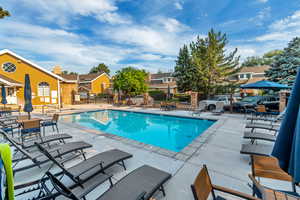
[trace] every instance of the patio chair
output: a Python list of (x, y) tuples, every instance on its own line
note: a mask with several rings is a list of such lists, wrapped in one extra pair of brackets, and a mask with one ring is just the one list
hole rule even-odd
[(202, 102), (201, 103), (200, 101), (199, 106), (197, 109), (196, 108), (192, 114), (193, 115), (199, 115), (206, 110), (206, 103)]
[(264, 200), (300, 200), (299, 194), (297, 193), (291, 192), (293, 193), (289, 193), (282, 191), (275, 190), (261, 185), (252, 175), (248, 175), (251, 180), (256, 191), (256, 197), (257, 195), (259, 199), (260, 198)]
[(224, 113), (224, 102), (216, 102), (216, 109), (211, 112), (216, 115), (222, 115), (220, 114)]
[(220, 196), (216, 196), (216, 191), (217, 191), (235, 196), (244, 199), (252, 200), (256, 200), (258, 199), (250, 195), (236, 191), (231, 189), (216, 185), (212, 184), (206, 165), (203, 166), (203, 167), (196, 178), (193, 184), (192, 183), (191, 188), (195, 200), (205, 200), (209, 199), (210, 194), (212, 195), (212, 199), (214, 200), (218, 200), (219, 199), (224, 200), (225, 198)]
[(49, 126), (52, 126), (53, 131), (55, 131), (55, 127), (58, 134), (59, 132), (59, 131), (57, 123), (59, 118), (59, 114), (54, 114), (51, 120), (46, 120), (42, 121), (41, 125), (43, 128), (43, 133), (45, 136), (45, 128)]
[(126, 170), (125, 164), (124, 161), (130, 158), (132, 158), (132, 154), (116, 149), (106, 151), (95, 155), (69, 168), (66, 168), (55, 158), (43, 147), (39, 144), (37, 142), (36, 145), (41, 152), (50, 160), (57, 166), (62, 170), (63, 174), (67, 175), (69, 178), (75, 182), (77, 182), (81, 183), (82, 180), (85, 180), (89, 178), (95, 174), (101, 172), (103, 173), (105, 170), (116, 164), (120, 165), (121, 166)]
[(37, 139), (41, 139), (41, 129), (40, 120), (38, 119), (36, 120), (28, 120), (24, 121), (21, 125), (21, 136), (20, 134), (22, 145), (27, 139), (32, 140), (32, 138)]
[(242, 146), (240, 152), (241, 154), (252, 155), (266, 156), (270, 156), (273, 149), (273, 145), (261, 144), (242, 144)]
[[(163, 184), (171, 178), (171, 174), (158, 169), (147, 165), (144, 165), (134, 170), (122, 178), (109, 189), (97, 198), (94, 199), (99, 200), (150, 200), (156, 191), (162, 191), (163, 195), (165, 195)], [(58, 179), (54, 175), (49, 172), (46, 172), (56, 190), (64, 196), (72, 199), (77, 200), (83, 198), (88, 194), (84, 191), (84, 187), (77, 186), (76, 188), (70, 188), (66, 186)]]
[[(292, 186), (294, 185), (292, 177), (280, 168), (278, 160), (274, 157), (261, 156), (255, 155), (251, 155), (251, 168), (252, 174), (251, 174), (254, 178), (258, 178), (258, 183), (260, 178), (265, 178), (277, 180), (286, 181), (291, 182)], [(253, 186), (253, 195), (257, 192)]]
[[(25, 149), (24, 149), (19, 145), (14, 142), (14, 140), (2, 131), (0, 131), (0, 132), (7, 140), (10, 144), (16, 148), (16, 151), (13, 156), (13, 166), (15, 174), (16, 172), (24, 170), (35, 167), (40, 167), (40, 165), (44, 164), (50, 161), (46, 156), (40, 152), (30, 152)], [(72, 142), (61, 145), (58, 145), (52, 148), (48, 149), (48, 150), (54, 158), (61, 158), (62, 160), (62, 156), (69, 154), (73, 154), (72, 158), (73, 157), (77, 157), (81, 155), (82, 155), (85, 160), (85, 156), (83, 150), (91, 147), (93, 146), (89, 144), (81, 141), (77, 142)], [(28, 165), (23, 165), (19, 168), (14, 168), (17, 166), (19, 162), (23, 161), (24, 160), (29, 160), (33, 163), (25, 163)], [(15, 154), (18, 153), (20, 154)]]

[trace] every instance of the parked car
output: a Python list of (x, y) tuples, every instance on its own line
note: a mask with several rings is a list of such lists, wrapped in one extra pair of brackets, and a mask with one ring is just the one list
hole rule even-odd
[[(206, 105), (206, 109), (210, 111), (215, 110), (216, 108), (216, 103), (219, 102), (223, 102), (224, 106), (224, 107), (228, 107), (230, 104), (230, 95), (217, 95), (213, 97), (212, 97), (207, 100), (205, 100), (199, 101), (202, 103)], [(233, 98), (233, 102), (236, 102), (237, 100), (234, 96)]]
[(267, 111), (279, 110), (279, 98), (274, 96), (251, 96), (243, 98), (241, 101), (240, 101), (233, 104), (233, 110), (239, 112), (245, 112), (245, 110), (256, 110), (254, 109), (258, 106), (256, 105), (265, 105)]

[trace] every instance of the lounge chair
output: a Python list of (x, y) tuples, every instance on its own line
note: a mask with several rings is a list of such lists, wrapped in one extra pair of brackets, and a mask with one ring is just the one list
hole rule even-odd
[(270, 124), (281, 121), (285, 115), (286, 111), (286, 109), (285, 109), (275, 117), (270, 117), (266, 116), (264, 117), (252, 115), (254, 116), (248, 118), (246, 119), (251, 121), (252, 124), (254, 120), (255, 121), (267, 121), (272, 123)]
[(53, 119), (47, 120), (43, 120), (41, 123), (42, 128), (43, 126), (43, 133), (45, 136), (45, 128), (48, 126), (52, 126), (53, 131), (55, 131), (55, 127), (58, 134), (59, 131), (57, 123), (59, 118), (59, 114), (54, 114), (52, 118)]
[[(154, 194), (158, 190), (163, 192), (163, 195), (165, 195), (163, 184), (171, 178), (171, 174), (147, 165), (144, 165), (134, 170), (118, 181), (114, 186), (109, 189), (95, 200), (149, 200)], [(86, 194), (83, 195), (81, 191), (83, 187), (70, 188), (66, 187), (62, 182), (49, 172), (46, 173), (49, 177), (56, 190), (66, 197), (76, 200), (83, 198)]]
[(249, 123), (251, 124), (246, 124), (246, 127), (245, 128), (253, 129), (251, 130), (253, 133), (254, 129), (262, 129), (272, 131), (276, 132), (275, 133), (279, 131), (280, 127), (280, 125), (278, 124), (273, 124), (269, 125), (271, 124), (255, 123)]
[(43, 147), (40, 144), (36, 143), (36, 145), (41, 152), (50, 160), (57, 166), (62, 170), (63, 174), (66, 174), (69, 178), (75, 182), (78, 181), (85, 180), (89, 178), (95, 174), (101, 172), (103, 172), (110, 167), (116, 164), (117, 164), (121, 165), (126, 171), (126, 169), (124, 161), (132, 157), (132, 154), (116, 149), (106, 151), (95, 155), (67, 169)]
[(222, 192), (223, 193), (230, 194), (230, 195), (244, 199), (252, 200), (256, 200), (258, 199), (250, 195), (244, 193), (220, 186), (212, 184), (206, 165), (204, 165), (194, 182), (191, 186), (191, 188), (195, 200), (204, 200), (209, 199), (210, 194), (212, 194), (212, 199), (215, 200), (224, 200), (225, 198), (221, 196), (216, 196), (216, 191)]
[(222, 115), (220, 114), (224, 113), (224, 102), (216, 102), (216, 109), (211, 112), (216, 115)]
[(71, 135), (67, 134), (53, 134), (51, 135), (45, 136), (35, 139), (23, 142), (22, 141), (20, 138), (10, 138), (16, 143), (22, 146), (22, 148), (30, 148), (35, 147), (35, 145), (34, 143), (36, 142), (40, 144), (45, 144), (49, 145), (52, 142), (57, 142), (57, 141), (61, 143), (65, 143), (66, 138), (67, 139), (71, 139), (72, 137)]
[(242, 144), (242, 146), (240, 152), (242, 154), (253, 155), (266, 156), (270, 156), (273, 149), (273, 145), (261, 144)]
[(202, 102), (201, 103), (200, 101), (199, 106), (197, 109), (196, 108), (192, 114), (193, 115), (199, 115), (206, 110), (206, 103)]
[[(50, 161), (50, 160), (41, 153), (39, 152), (29, 152), (21, 147), (21, 146), (15, 143), (9, 136), (4, 133), (0, 131), (6, 138), (16, 149), (16, 153), (20, 153), (18, 155), (14, 154), (13, 157), (13, 164), (14, 172), (16, 172), (28, 169), (34, 167), (40, 167), (40, 165), (44, 164)], [(85, 158), (85, 156), (83, 150), (87, 148), (91, 148), (93, 146), (89, 144), (81, 141), (79, 142), (72, 142), (61, 145), (55, 146), (55, 148), (52, 148), (48, 150), (54, 158), (59, 157), (57, 158), (62, 158), (62, 156), (73, 153), (73, 157), (81, 155)], [(25, 165), (19, 168), (15, 168), (19, 162), (27, 159), (32, 161), (32, 163), (31, 164)]]
[(274, 135), (266, 133), (257, 132), (245, 131), (244, 134), (243, 138), (246, 139), (250, 139), (252, 144), (256, 141), (254, 140), (262, 140), (269, 141), (273, 142), (276, 141), (276, 135)]

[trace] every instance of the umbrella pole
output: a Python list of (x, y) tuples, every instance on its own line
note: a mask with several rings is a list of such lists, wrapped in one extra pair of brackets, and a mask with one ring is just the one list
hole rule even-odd
[(295, 182), (293, 178), (292, 183), (293, 192), (297, 193), (296, 187), (296, 183)]
[(28, 117), (29, 121), (31, 117), (30, 115), (30, 112), (28, 112)]

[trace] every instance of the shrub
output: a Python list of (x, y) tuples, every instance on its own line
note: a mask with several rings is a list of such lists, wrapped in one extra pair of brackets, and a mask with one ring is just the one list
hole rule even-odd
[(147, 92), (149, 93), (149, 97), (150, 96), (156, 101), (162, 101), (166, 99), (166, 95), (164, 91), (158, 90), (155, 90)]

